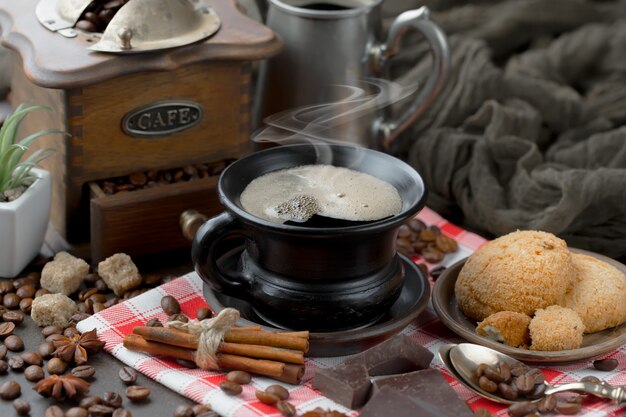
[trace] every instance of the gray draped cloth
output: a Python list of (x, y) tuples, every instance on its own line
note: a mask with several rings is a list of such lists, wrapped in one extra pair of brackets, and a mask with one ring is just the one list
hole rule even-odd
[[(428, 205), (435, 210), (488, 237), (501, 235), (519, 229), (546, 230), (564, 238), (572, 246), (596, 251), (615, 257), (626, 256), (626, 20), (619, 19), (626, 10), (625, 2), (588, 2), (572, 0), (512, 0), (505, 2), (463, 6), (434, 13), (442, 27), (451, 26), (452, 74), (440, 98), (394, 146), (391, 152), (408, 161), (424, 178), (429, 190)], [(430, 69), (429, 59), (422, 59), (402, 79), (424, 79)], [(414, 60), (416, 56), (405, 56), (401, 64)], [(495, 19), (486, 25), (484, 18)]]

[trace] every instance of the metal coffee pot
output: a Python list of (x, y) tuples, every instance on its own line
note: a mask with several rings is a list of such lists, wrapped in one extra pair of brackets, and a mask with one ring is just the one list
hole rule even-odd
[(385, 78), (389, 60), (399, 52), (402, 38), (409, 31), (420, 31), (430, 45), (433, 58), (432, 71), (425, 82), (414, 95), (412, 105), (396, 119), (391, 120), (379, 109), (364, 117), (345, 123), (341, 136), (342, 140), (377, 149), (387, 149), (396, 137), (422, 114), (434, 100), (442, 89), (449, 71), (449, 50), (445, 35), (437, 25), (429, 20), (429, 10), (425, 7), (404, 12), (394, 20), (385, 38), (382, 27), (381, 10), (382, 0), (269, 0), (266, 23), (276, 33), (282, 37), (285, 45), (283, 51), (275, 57), (262, 63), (258, 78), (253, 124), (258, 128), (265, 117), (284, 110), (297, 107), (338, 101), (345, 97), (346, 90), (335, 86), (340, 85), (348, 86), (363, 85), (363, 81), (372, 78)]

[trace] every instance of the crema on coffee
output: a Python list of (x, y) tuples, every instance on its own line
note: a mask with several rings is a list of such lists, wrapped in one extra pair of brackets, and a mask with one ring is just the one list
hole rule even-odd
[(294, 222), (301, 223), (305, 222), (315, 215), (328, 218), (359, 222), (380, 220), (397, 214), (401, 211), (402, 201), (397, 189), (387, 182), (368, 174), (346, 168), (329, 165), (305, 165), (292, 168), (271, 172), (255, 179), (248, 184), (240, 196), (240, 202), (243, 209), (255, 216), (276, 223)]

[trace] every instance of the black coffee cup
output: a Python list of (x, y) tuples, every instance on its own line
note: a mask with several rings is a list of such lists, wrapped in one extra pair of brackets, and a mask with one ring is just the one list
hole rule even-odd
[[(251, 154), (229, 165), (219, 177), (218, 194), (225, 211), (209, 220), (199, 229), (193, 241), (192, 258), (197, 274), (215, 291), (248, 301), (260, 317), (279, 327), (317, 331), (327, 331), (354, 328), (373, 323), (385, 314), (400, 294), (404, 280), (404, 268), (396, 250), (395, 242), (399, 226), (418, 212), (425, 204), (426, 190), (422, 179), (414, 169), (397, 158), (374, 150), (341, 145), (306, 145), (280, 146)], [(239, 197), (248, 184), (256, 178), (272, 171), (319, 163), (320, 149), (330, 154), (330, 160), (323, 163), (364, 172), (387, 182), (396, 188), (402, 198), (402, 208), (399, 214), (380, 220), (369, 222), (318, 225), (278, 224), (251, 215), (240, 206)], [(239, 251), (235, 250), (236, 262), (220, 262), (229, 248), (231, 256), (237, 244), (244, 246)]]

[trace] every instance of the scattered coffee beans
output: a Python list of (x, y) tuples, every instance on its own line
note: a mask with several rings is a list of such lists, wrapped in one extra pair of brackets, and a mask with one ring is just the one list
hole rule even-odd
[(47, 337), (53, 334), (62, 334), (64, 329), (59, 326), (55, 325), (45, 326), (41, 331), (42, 335), (45, 337)]
[(2, 318), (4, 322), (12, 323), (16, 325), (17, 325), (21, 324), (24, 320), (24, 313), (20, 311), (16, 310), (12, 310), (14, 311), (8, 311), (2, 314)]
[(20, 336), (14, 335), (10, 335), (5, 339), (4, 344), (7, 348), (9, 350), (14, 352), (21, 351), (24, 349), (24, 343)]
[(16, 381), (10, 380), (0, 385), (0, 398), (4, 400), (13, 400), (21, 395), (21, 386)]
[(112, 417), (132, 417), (132, 413), (128, 410), (123, 408), (118, 408), (113, 412)]
[(123, 366), (118, 373), (118, 375), (122, 382), (126, 385), (131, 385), (135, 383), (137, 379), (137, 371), (131, 367), (127, 366)]
[(101, 397), (97, 396), (90, 396), (84, 398), (79, 402), (79, 406), (83, 408), (88, 409), (94, 405), (101, 404), (103, 404), (103, 400)]
[(398, 251), (407, 256), (420, 255), (426, 262), (433, 263), (437, 263), (442, 261), (447, 253), (455, 252), (458, 248), (456, 241), (442, 234), (440, 229), (435, 226), (428, 226), (417, 219), (412, 219), (399, 228), (396, 244)]
[(65, 413), (63, 411), (59, 406), (55, 405), (54, 405), (47, 408), (44, 415), (46, 417), (65, 417)]
[(37, 353), (35, 352), (25, 352), (20, 355), (21, 359), (22, 358), (26, 364), (31, 365), (41, 365), (43, 361), (42, 357)]
[(290, 403), (286, 401), (279, 401), (276, 405), (281, 414), (286, 417), (292, 417), (296, 415), (296, 410), (294, 406)]
[(153, 318), (149, 320), (148, 320), (145, 325), (148, 327), (163, 327), (163, 326), (162, 322), (158, 319), (157, 318)]
[(8, 362), (4, 360), (0, 360), (0, 374), (6, 374), (8, 371), (9, 367)]
[(285, 400), (289, 398), (289, 391), (285, 388), (282, 386), (277, 384), (273, 384), (273, 385), (268, 386), (265, 391), (265, 392), (276, 396), (281, 400)]
[(56, 349), (53, 343), (51, 342), (44, 342), (37, 347), (37, 352), (42, 358), (47, 359), (51, 357), (55, 351)]
[(197, 404), (192, 407), (194, 415), (197, 417), (204, 413), (208, 412), (212, 410), (210, 405), (206, 404)]
[(617, 359), (611, 358), (612, 359), (607, 359), (595, 360), (593, 363), (594, 368), (601, 371), (605, 371), (607, 372), (612, 371), (617, 368), (618, 364), (618, 363)]
[(199, 320), (203, 320), (209, 318), (211, 318), (213, 315), (212, 311), (207, 307), (201, 307), (196, 313), (196, 318)]
[(252, 378), (250, 374), (248, 372), (242, 371), (229, 371), (226, 376), (226, 380), (232, 382), (242, 385), (250, 383)]
[(508, 408), (508, 412), (511, 417), (524, 417), (528, 415), (537, 411), (537, 407), (533, 402), (529, 401), (525, 401), (519, 402), (513, 404)]
[(24, 367), (24, 361), (21, 357), (17, 356), (12, 356), (14, 357), (9, 358), (8, 363), (10, 369), (14, 371), (21, 371)]
[(269, 405), (275, 405), (280, 399), (275, 395), (269, 393), (265, 391), (257, 390), (255, 394), (256, 398), (262, 403)]
[(25, 379), (31, 382), (36, 382), (44, 378), (46, 376), (42, 367), (38, 365), (29, 365), (24, 371), (24, 375)]
[(97, 404), (92, 406), (88, 409), (90, 417), (111, 417), (115, 409), (109, 406), (101, 404)]
[(31, 408), (30, 403), (22, 399), (17, 398), (13, 402), (13, 406), (15, 410), (18, 415), (28, 415), (30, 412)]
[(176, 313), (178, 314), (174, 314), (168, 317), (168, 322), (175, 321), (179, 321), (184, 323), (188, 323), (189, 321), (189, 319), (185, 314), (181, 313)]
[(230, 381), (226, 380), (227, 381), (222, 381), (220, 384), (220, 389), (224, 392), (229, 395), (237, 395), (241, 393), (243, 389), (242, 389), (241, 385), (235, 382)]
[(192, 407), (188, 405), (180, 405), (178, 406), (177, 406), (174, 412), (173, 417), (194, 417), (195, 415), (194, 411)]
[(54, 357), (50, 359), (46, 365), (46, 368), (49, 374), (62, 374), (66, 371), (67, 367), (67, 363), (62, 360), (59, 358)]
[(89, 365), (81, 365), (76, 367), (75, 367), (71, 370), (71, 374), (77, 377), (85, 379), (91, 378), (95, 374), (96, 370), (93, 366)]
[(170, 316), (181, 312), (179, 303), (178, 302), (174, 297), (168, 295), (161, 298), (161, 306), (164, 312)]
[(65, 412), (65, 417), (88, 417), (89, 413), (88, 409), (80, 407), (73, 407), (69, 409)]
[(104, 404), (114, 408), (120, 408), (123, 400), (121, 396), (117, 393), (112, 391), (108, 391), (103, 395), (103, 400)]
[(0, 339), (3, 339), (13, 334), (15, 327), (15, 323), (11, 322), (3, 322), (5, 323), (0, 323)]
[(3, 344), (1, 345), (0, 346), (0, 359), (4, 359), (6, 357), (8, 350), (8, 348)]
[(20, 304), (21, 299), (17, 294), (13, 293), (10, 293), (3, 296), (3, 305), (8, 309), (15, 309), (19, 307), (19, 302)]
[(134, 385), (126, 388), (126, 394), (127, 398), (133, 402), (138, 402), (145, 401), (149, 396), (151, 392), (149, 388), (144, 386)]

